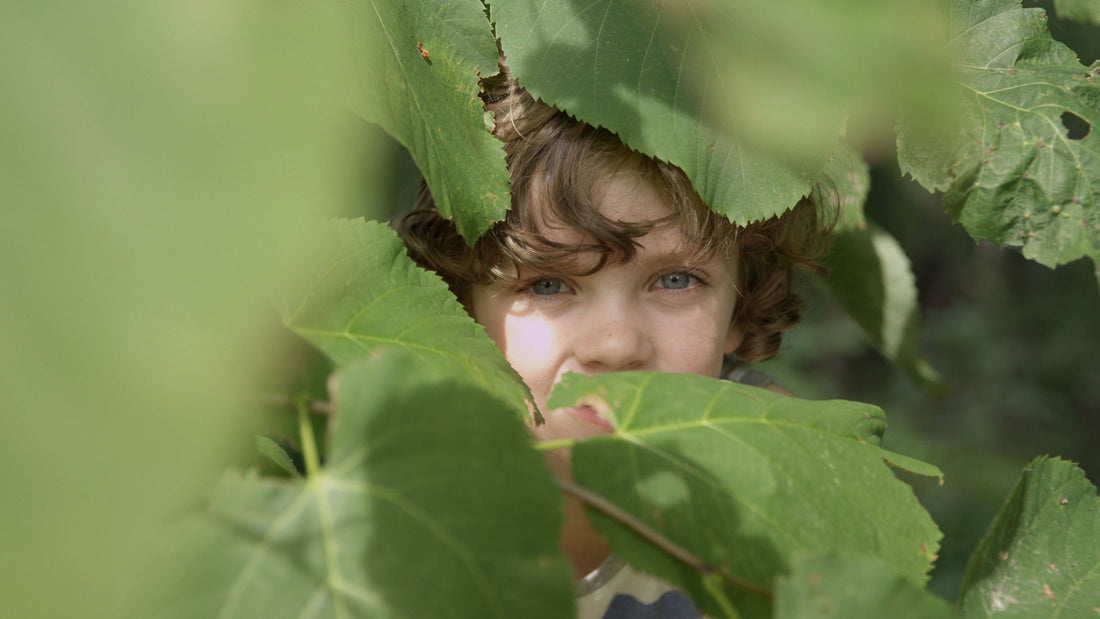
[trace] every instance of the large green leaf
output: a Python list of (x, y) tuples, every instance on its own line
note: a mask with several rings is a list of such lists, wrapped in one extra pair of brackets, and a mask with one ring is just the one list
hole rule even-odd
[(971, 558), (960, 594), (959, 606), (964, 617), (994, 617), (1036, 619), (1062, 617), (1090, 617), (1100, 615), (1100, 502), (1096, 488), (1085, 477), (1083, 471), (1069, 462), (1041, 457), (1025, 468), (1015, 488)]
[(300, 298), (284, 309), (284, 320), (288, 327), (318, 347), (339, 365), (364, 356), (383, 344), (400, 346), (440, 370), (453, 366), (462, 367), (471, 377), (518, 411), (528, 412), (529, 391), (481, 327), (472, 320), (439, 277), (416, 266), (407, 256), (402, 242), (395, 232), (382, 223), (359, 220), (337, 220), (330, 222), (320, 237), (329, 248), (328, 258), (322, 262), (310, 286)]
[(360, 80), (353, 98), (357, 111), (367, 119), (378, 123), (408, 149), (424, 177), (442, 214), (454, 217), (457, 228), (471, 244), (493, 222), (503, 219), (510, 204), (510, 192), (502, 145), (489, 132), (479, 93), (478, 77), (497, 74), (497, 47), (482, 4), (476, 0), (352, 0), (355, 47), (353, 52)]
[[(885, 423), (883, 412), (872, 406), (842, 401), (820, 402), (804, 401), (733, 383), (692, 375), (630, 372), (591, 377), (567, 374), (551, 396), (550, 407), (590, 405), (603, 412), (617, 428), (615, 434), (573, 445), (573, 473), (577, 482), (607, 498), (706, 561), (759, 588), (770, 589), (776, 576), (789, 571), (794, 554), (806, 551), (839, 548), (880, 558), (910, 582), (922, 583), (937, 549), (940, 534), (907, 485), (898, 480), (883, 459), (926, 473), (939, 474), (935, 468), (891, 455), (878, 446)], [(614, 551), (635, 566), (678, 584), (715, 616), (720, 613), (698, 573), (598, 515), (593, 523), (610, 542)], [(765, 613), (762, 599), (731, 588), (726, 593), (744, 608)]]
[[(952, 44), (957, 53), (960, 117), (954, 128), (939, 136), (904, 130), (899, 137), (899, 161), (903, 169), (928, 189), (946, 189), (945, 202), (952, 215), (977, 239), (987, 239), (999, 245), (1022, 246), (1024, 255), (1050, 267), (1086, 256), (1100, 263), (1100, 133), (1094, 129), (1100, 122), (1100, 62), (1086, 69), (1071, 50), (1050, 38), (1044, 13), (1038, 9), (1022, 9), (1018, 0), (955, 0), (952, 7)], [(1083, 121), (1092, 128), (1086, 136), (1071, 135), (1066, 125)]]
[(888, 0), (858, 3), (859, 9), (808, 0), (787, 0), (769, 3), (593, 0), (546, 2), (535, 0), (500, 0), (489, 4), (503, 50), (521, 84), (539, 97), (592, 124), (613, 130), (632, 148), (681, 166), (708, 205), (739, 223), (782, 213), (809, 190), (845, 128), (858, 142), (875, 133), (890, 133), (892, 108), (930, 99), (938, 90), (928, 83), (941, 56), (932, 12), (911, 3)]
[(686, 55), (696, 53), (695, 45), (705, 45), (697, 26), (667, 37), (658, 30), (663, 3), (606, 2), (601, 0), (568, 3), (503, 0), (491, 3), (491, 15), (505, 53), (517, 79), (535, 95), (596, 126), (603, 126), (615, 132), (632, 148), (681, 166), (707, 204), (738, 222), (762, 219), (786, 210), (809, 191), (814, 175), (800, 175), (770, 156), (747, 149), (716, 131), (700, 115), (698, 98), (680, 74)]
[(189, 521), (195, 545), (172, 558), (189, 568), (158, 606), (155, 616), (268, 618), (347, 617), (564, 617), (572, 610), (572, 584), (564, 557), (557, 550), (555, 533), (561, 525), (560, 496), (540, 456), (532, 448), (524, 424), (504, 405), (455, 372), (442, 372), (401, 351), (390, 350), (349, 366), (337, 374), (337, 408), (331, 433), (331, 452), (322, 466), (310, 465), (310, 444), (306, 438), (307, 479), (289, 480), (230, 473), (221, 478), (208, 510)]
[(270, 315), (271, 288), (295, 278), (306, 259), (302, 222), (343, 212), (335, 197), (345, 188), (336, 172), (350, 156), (330, 130), (346, 115), (335, 108), (337, 86), (350, 79), (332, 53), (338, 35), (300, 3), (107, 0), (90, 4), (44, 0), (0, 3), (0, 355), (3, 431), (0, 435), (0, 472), (5, 499), (0, 528), (0, 595), (7, 618), (112, 617), (119, 589), (150, 530), (205, 492), (214, 476), (248, 443), (259, 366), (278, 356), (280, 325)]
[(888, 566), (874, 559), (830, 552), (796, 558), (791, 576), (778, 580), (774, 619), (839, 619), (862, 618), (919, 619), (946, 619), (953, 615), (951, 606), (944, 600), (924, 590), (893, 572)]

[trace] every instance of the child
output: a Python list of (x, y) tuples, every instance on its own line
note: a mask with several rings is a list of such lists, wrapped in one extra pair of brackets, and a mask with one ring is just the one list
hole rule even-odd
[[(738, 227), (706, 207), (679, 168), (629, 150), (613, 133), (580, 122), (536, 100), (519, 87), (502, 64), (502, 74), (483, 81), (485, 107), (494, 114), (496, 137), (503, 141), (512, 185), (512, 210), (470, 249), (449, 220), (440, 217), (425, 187), (415, 208), (394, 222), (415, 261), (439, 273), (476, 321), (480, 322), (530, 389), (546, 423), (530, 429), (536, 440), (589, 437), (614, 430), (590, 408), (546, 410), (545, 404), (553, 385), (568, 371), (591, 374), (629, 370), (684, 372), (720, 377), (727, 354), (746, 362), (768, 359), (776, 354), (782, 332), (799, 321), (802, 304), (790, 290), (791, 267), (820, 258), (824, 236), (814, 199), (805, 199), (783, 216)], [(616, 593), (628, 593), (638, 600), (656, 599), (666, 611), (678, 605), (695, 612), (684, 597), (657, 597), (670, 588), (609, 558), (608, 545), (590, 528), (580, 503), (567, 499), (561, 545), (578, 579), (578, 616), (601, 616)], [(556, 476), (569, 477), (569, 450), (548, 451), (548, 461)], [(738, 380), (782, 392), (782, 388), (759, 373), (735, 367)]]

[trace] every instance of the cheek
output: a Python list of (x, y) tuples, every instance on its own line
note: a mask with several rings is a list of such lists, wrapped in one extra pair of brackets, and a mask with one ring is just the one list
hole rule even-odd
[(729, 330), (729, 322), (724, 307), (700, 307), (689, 315), (680, 316), (679, 319), (665, 321), (660, 336), (663, 351), (659, 365), (660, 371), (687, 373), (716, 377), (720, 376)]
[(503, 318), (498, 335), (493, 337), (505, 357), (532, 391), (540, 407), (544, 402), (558, 370), (554, 362), (556, 357), (558, 335), (552, 324), (546, 321), (527, 317), (508, 315)]

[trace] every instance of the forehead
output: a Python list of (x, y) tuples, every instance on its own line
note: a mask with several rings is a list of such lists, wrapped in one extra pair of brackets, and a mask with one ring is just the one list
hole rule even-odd
[(609, 220), (631, 223), (643, 223), (655, 221), (666, 217), (674, 212), (666, 197), (657, 191), (652, 182), (638, 171), (618, 171), (594, 187), (594, 204), (601, 214)]
[(661, 194), (643, 174), (633, 170), (622, 170), (594, 183), (590, 192), (590, 209), (596, 212), (585, 216), (563, 219), (560, 209), (551, 207), (545, 200), (535, 200), (531, 206), (541, 211), (537, 218), (541, 235), (551, 242), (573, 245), (582, 245), (592, 242), (593, 224), (598, 218), (624, 230), (639, 226), (656, 226), (660, 228), (679, 228), (675, 211), (665, 196)]

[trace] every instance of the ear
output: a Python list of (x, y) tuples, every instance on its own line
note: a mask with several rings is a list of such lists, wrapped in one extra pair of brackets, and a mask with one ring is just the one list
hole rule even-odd
[(732, 321), (726, 336), (724, 352), (727, 354), (734, 352), (741, 344), (744, 338), (744, 331), (745, 330)]

